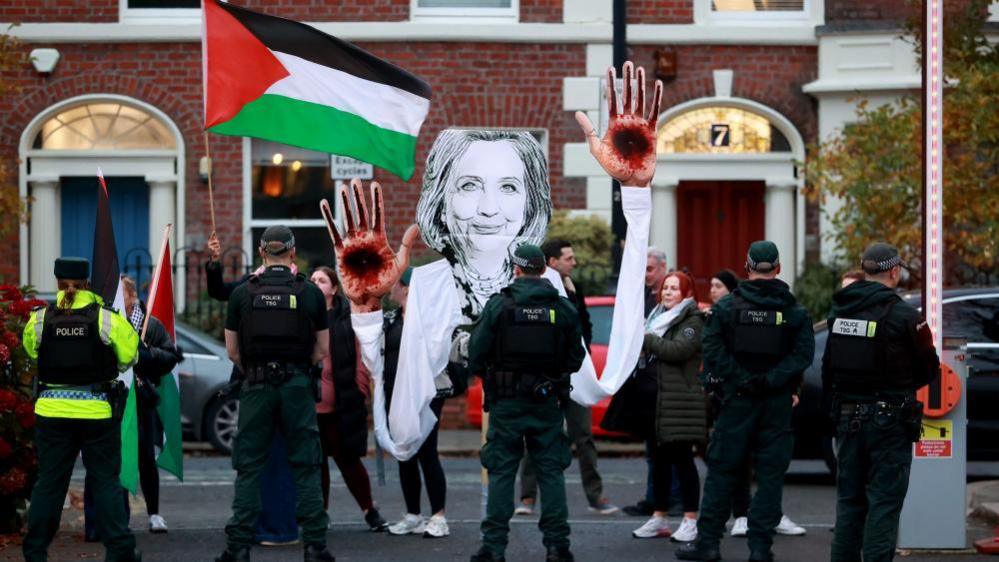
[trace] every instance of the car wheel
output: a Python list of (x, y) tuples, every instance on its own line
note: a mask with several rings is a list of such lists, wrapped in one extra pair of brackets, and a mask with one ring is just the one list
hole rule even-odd
[(837, 472), (837, 466), (838, 462), (836, 454), (835, 438), (830, 436), (826, 438), (824, 442), (825, 444), (823, 448), (823, 458), (828, 469), (833, 478), (835, 479)]
[(205, 433), (209, 442), (219, 451), (231, 455), (237, 428), (239, 409), (239, 402), (237, 398), (228, 397), (212, 402), (206, 412), (206, 429)]

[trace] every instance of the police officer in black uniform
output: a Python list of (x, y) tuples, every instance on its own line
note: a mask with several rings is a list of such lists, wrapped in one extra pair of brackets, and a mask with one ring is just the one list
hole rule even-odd
[(516, 249), (513, 256), (515, 279), (511, 285), (489, 299), (480, 316), (469, 341), (469, 371), (483, 376), (490, 421), (486, 442), (481, 453), (481, 461), (489, 476), (487, 512), (481, 526), (484, 543), (471, 562), (503, 562), (513, 510), (514, 481), (526, 446), (534, 463), (542, 498), (542, 510), (539, 526), (543, 533), (548, 562), (572, 562), (563, 471), (571, 464), (571, 451), (563, 429), (564, 419), (562, 407), (569, 398), (569, 376), (579, 369), (585, 356), (579, 319), (574, 306), (540, 275), (545, 271), (545, 256), (537, 246), (525, 244)]
[(293, 275), (290, 268), (296, 257), (294, 235), (287, 226), (279, 225), (267, 228), (261, 238), (259, 251), (267, 269), (235, 289), (229, 301), (225, 332), (227, 352), (234, 363), (241, 365), (245, 378), (241, 392), (240, 416), (231, 460), (237, 473), (233, 503), (233, 515), (226, 526), (227, 548), (215, 561), (220, 562), (243, 562), (249, 560), (249, 549), (254, 537), (253, 525), (261, 509), (260, 478), (276, 430), (280, 431), (286, 440), (297, 493), (297, 514), (305, 544), (304, 556), (305, 562), (330, 562), (335, 559), (326, 549), (327, 514), (323, 508), (320, 482), (321, 450), (315, 411), (315, 383), (311, 368), (327, 355), (329, 338), (324, 297), (320, 290), (302, 275)]
[(896, 248), (884, 243), (874, 243), (864, 251), (861, 264), (866, 279), (851, 284), (834, 295), (834, 305), (828, 321), (829, 333), (822, 365), (823, 390), (836, 425), (838, 472), (837, 516), (831, 558), (835, 562), (877, 562), (893, 560), (900, 514), (907, 490), (912, 456), (912, 442), (919, 439), (922, 405), (914, 399), (914, 391), (939, 376), (939, 362), (930, 331), (917, 310), (902, 300), (895, 291), (900, 279), (903, 263)]
[(33, 488), (28, 516), (27, 533), (23, 542), (24, 559), (28, 562), (43, 562), (47, 559), (47, 549), (59, 528), (63, 505), (77, 455), (82, 453), (88, 487), (94, 492), (97, 534), (106, 547), (106, 562), (127, 562), (140, 560), (128, 522), (119, 481), (121, 458), (121, 422), (126, 396), (125, 386), (115, 379), (138, 361), (138, 336), (128, 321), (116, 311), (105, 306), (100, 296), (88, 289), (89, 262), (82, 258), (61, 258), (55, 261), (54, 271), (58, 284), (56, 303), (33, 311), (23, 332), (24, 348), (28, 356), (38, 361), (38, 391), (34, 409), (37, 419), (36, 445), (38, 456), (38, 477)]

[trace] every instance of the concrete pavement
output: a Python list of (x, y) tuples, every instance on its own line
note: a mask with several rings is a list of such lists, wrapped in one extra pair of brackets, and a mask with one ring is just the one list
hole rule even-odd
[[(363, 526), (359, 510), (335, 473), (329, 544), (339, 561), (464, 561), (478, 546), (482, 493), (477, 458), (449, 458), (444, 460), (448, 481), (448, 513), (452, 536), (438, 540), (371, 533)], [(165, 535), (149, 535), (145, 530), (146, 517), (141, 496), (133, 501), (132, 525), (146, 562), (171, 561), (197, 562), (210, 560), (225, 546), (222, 529), (229, 514), (234, 474), (226, 457), (205, 457), (186, 459), (186, 482), (181, 483), (165, 475), (162, 480), (161, 511), (172, 531)], [(620, 515), (600, 516), (587, 511), (577, 466), (566, 472), (574, 552), (580, 562), (617, 560), (654, 561), (671, 560), (675, 545), (664, 539), (636, 540), (629, 533), (645, 521)], [(805, 537), (778, 537), (775, 549), (780, 560), (807, 562), (828, 560), (835, 491), (821, 461), (795, 461), (786, 482), (784, 507), (786, 514), (809, 530)], [(644, 492), (645, 466), (638, 458), (609, 458), (600, 461), (607, 496), (619, 506), (637, 500)], [(103, 547), (82, 542), (82, 514), (78, 506), (70, 505), (64, 512), (63, 527), (50, 554), (53, 561), (102, 559)], [(537, 516), (513, 520), (508, 558), (511, 562), (543, 560), (544, 553), (536, 526)], [(374, 486), (374, 495), (384, 516), (391, 521), (399, 517), (403, 509), (396, 462), (386, 459), (386, 486)], [(301, 545), (277, 548), (254, 548), (254, 561), (301, 560)], [(722, 545), (726, 560), (744, 560), (747, 553), (742, 539), (727, 539)], [(904, 560), (939, 562), (954, 559), (954, 554), (916, 553)], [(991, 527), (973, 520), (969, 528), (969, 540), (989, 536)], [(16, 547), (0, 552), (0, 561), (21, 560)], [(966, 554), (959, 557), (960, 562), (985, 562), (996, 558)], [(980, 467), (982, 476), (996, 478), (999, 468), (992, 464)], [(82, 487), (82, 470), (74, 473), (73, 487)], [(365, 460), (374, 481), (374, 462), (370, 457)]]

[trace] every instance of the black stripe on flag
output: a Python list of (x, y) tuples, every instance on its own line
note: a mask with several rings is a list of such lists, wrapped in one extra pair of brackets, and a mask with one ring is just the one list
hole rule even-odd
[(363, 79), (395, 87), (430, 100), (432, 92), (430, 85), (418, 77), (352, 44), (327, 34), (300, 22), (263, 14), (225, 2), (215, 0), (218, 5), (230, 13), (268, 48), (274, 51), (292, 55), (311, 62), (348, 73)]

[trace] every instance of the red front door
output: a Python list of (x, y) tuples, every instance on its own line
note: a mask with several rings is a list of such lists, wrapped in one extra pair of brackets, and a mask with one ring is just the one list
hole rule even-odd
[(681, 181), (677, 189), (678, 217), (678, 254), (675, 266), (680, 269), (687, 268), (697, 282), (699, 299), (708, 300), (707, 288), (712, 275), (720, 269), (729, 268), (742, 278), (747, 248), (752, 242), (764, 238), (765, 195), (765, 183), (761, 181)]

